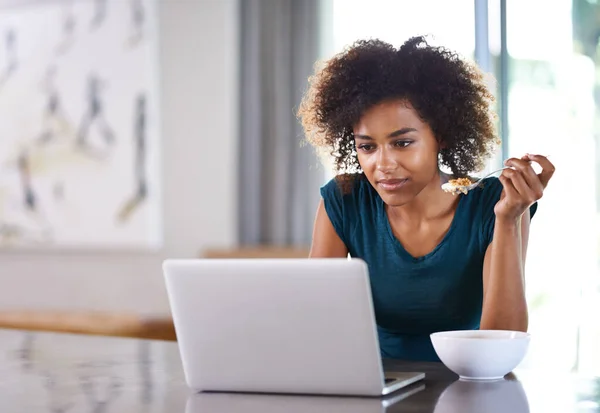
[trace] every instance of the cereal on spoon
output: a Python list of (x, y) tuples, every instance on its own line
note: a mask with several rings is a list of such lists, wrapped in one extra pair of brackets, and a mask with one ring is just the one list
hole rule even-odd
[(462, 193), (466, 195), (468, 191), (467, 187), (473, 183), (469, 178), (458, 178), (456, 179), (452, 179), (442, 185), (442, 190), (451, 193), (455, 195), (459, 193)]

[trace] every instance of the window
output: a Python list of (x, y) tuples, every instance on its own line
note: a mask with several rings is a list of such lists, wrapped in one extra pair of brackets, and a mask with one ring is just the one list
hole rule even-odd
[(422, 0), (423, 1), (405, 0), (332, 0), (333, 52), (340, 52), (344, 47), (358, 39), (367, 38), (378, 38), (398, 46), (411, 37), (417, 35), (432, 35), (432, 43), (446, 46), (468, 57), (473, 57), (475, 45), (474, 36), (474, 5), (472, 1)]
[[(508, 90), (508, 156), (519, 156), (530, 151), (548, 155), (557, 170), (533, 220), (526, 269), (528, 300), (531, 309), (530, 330), (534, 338), (528, 362), (540, 364), (552, 357), (554, 366), (600, 373), (600, 324), (596, 315), (600, 313), (598, 288), (599, 262), (598, 238), (600, 218), (597, 199), (598, 173), (597, 139), (600, 116), (596, 93), (600, 71), (597, 51), (598, 41), (597, 24), (591, 17), (600, 17), (600, 5), (588, 0), (525, 1), (507, 0)], [(535, 30), (531, 30), (531, 16), (544, 15), (544, 19), (536, 19)]]

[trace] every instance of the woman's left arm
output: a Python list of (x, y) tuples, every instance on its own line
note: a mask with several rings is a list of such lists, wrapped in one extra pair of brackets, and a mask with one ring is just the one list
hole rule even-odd
[[(555, 168), (547, 158), (539, 155), (527, 155), (519, 159), (511, 158), (504, 163), (514, 169), (505, 169), (499, 178), (503, 186), (501, 197), (493, 210), (496, 216), (492, 243), (488, 247), (484, 260), (483, 281), (483, 305), (480, 329), (500, 329), (522, 331), (528, 331), (528, 313), (525, 292), (524, 270), (529, 234), (530, 215), (529, 207), (543, 196), (543, 192), (554, 172)], [(538, 176), (531, 166), (531, 160), (542, 166), (542, 171)]]

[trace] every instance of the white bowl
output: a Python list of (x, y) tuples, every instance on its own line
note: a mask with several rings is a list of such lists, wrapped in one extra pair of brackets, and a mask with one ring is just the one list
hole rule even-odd
[(441, 361), (451, 370), (460, 376), (464, 380), (494, 380), (501, 379), (519, 365), (525, 356), (529, 347), (530, 335), (524, 332), (496, 330), (464, 330), (432, 333), (430, 337), (434, 348)]

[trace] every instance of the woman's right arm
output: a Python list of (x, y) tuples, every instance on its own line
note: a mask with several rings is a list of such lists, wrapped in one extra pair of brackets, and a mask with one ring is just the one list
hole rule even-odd
[(335, 230), (329, 218), (325, 209), (323, 200), (321, 199), (318, 207), (314, 225), (312, 243), (309, 258), (345, 258), (348, 254), (348, 249)]

